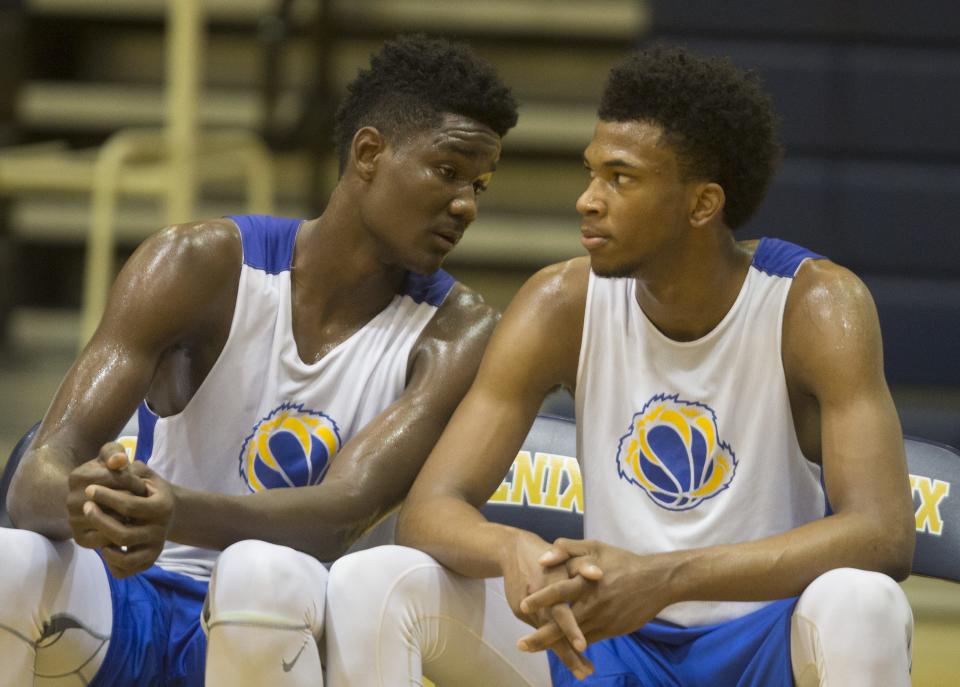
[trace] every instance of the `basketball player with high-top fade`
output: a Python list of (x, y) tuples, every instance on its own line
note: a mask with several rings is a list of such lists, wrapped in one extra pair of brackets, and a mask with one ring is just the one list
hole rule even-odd
[[(379, 598), (330, 600), (331, 619), (352, 613), (361, 632), (364, 618), (358, 607), (402, 609), (380, 622), (378, 657), (402, 657), (384, 623), (416, 625), (418, 608), (471, 608), (466, 601), (450, 602), (466, 577), (503, 577), (504, 595), (515, 614), (532, 626), (516, 647), (547, 662), (548, 648), (554, 685), (877, 685), (909, 685), (912, 620), (909, 604), (895, 581), (909, 574), (914, 540), (912, 506), (900, 425), (884, 377), (877, 312), (866, 288), (853, 273), (801, 247), (774, 238), (739, 242), (732, 231), (746, 222), (762, 201), (779, 154), (771, 105), (756, 80), (723, 59), (704, 59), (682, 50), (658, 48), (636, 54), (611, 72), (584, 162), (590, 181), (577, 202), (586, 256), (547, 268), (533, 277), (515, 297), (491, 339), (476, 379), (415, 482), (401, 513), (397, 541), (415, 548), (363, 551), (331, 573), (331, 588), (363, 568), (386, 578)], [(574, 391), (584, 499), (585, 540), (544, 541), (530, 533), (486, 521), (477, 510), (492, 495), (519, 448), (544, 396), (558, 385)], [(433, 564), (431, 557), (458, 574), (437, 572), (418, 587), (389, 583)], [(414, 684), (410, 679), (356, 684)], [(371, 666), (388, 677), (402, 670)]]
[[(131, 685), (316, 686), (323, 684), (319, 643), (325, 620), (326, 561), (339, 557), (357, 537), (398, 505), (474, 375), (496, 316), (480, 297), (438, 268), (477, 215), (478, 201), (496, 166), (503, 136), (516, 122), (516, 103), (491, 66), (461, 44), (415, 36), (388, 42), (351, 84), (336, 117), (341, 176), (321, 217), (307, 221), (261, 216), (240, 216), (172, 226), (143, 242), (120, 273), (99, 328), (67, 375), (17, 473), (10, 494), (10, 515), (18, 528), (0, 531), (0, 681), (3, 686)], [(133, 463), (112, 440), (139, 404), (139, 435)]]

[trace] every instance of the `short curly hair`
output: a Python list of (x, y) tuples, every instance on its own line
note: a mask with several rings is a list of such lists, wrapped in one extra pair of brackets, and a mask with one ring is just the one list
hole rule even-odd
[(777, 121), (770, 98), (763, 90), (755, 73), (738, 69), (728, 58), (697, 56), (682, 48), (657, 46), (636, 53), (611, 71), (602, 97), (598, 115), (602, 121), (645, 121), (661, 126), (666, 141), (677, 153), (683, 180), (702, 179), (717, 182), (725, 191), (724, 221), (732, 230), (740, 227), (750, 218), (762, 202), (782, 153), (777, 134)]
[(466, 116), (488, 126), (501, 137), (517, 123), (517, 104), (509, 88), (503, 84), (494, 67), (486, 60), (478, 56), (465, 44), (418, 34), (400, 36), (385, 43), (379, 53), (372, 55), (369, 69), (361, 70), (347, 88), (347, 95), (336, 112), (334, 132), (342, 174), (349, 156), (349, 149), (355, 132), (363, 126), (373, 126), (393, 140), (439, 125), (444, 114), (451, 113)]

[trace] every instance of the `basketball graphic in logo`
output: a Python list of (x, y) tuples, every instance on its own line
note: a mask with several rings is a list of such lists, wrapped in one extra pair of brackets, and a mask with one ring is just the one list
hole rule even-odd
[(240, 473), (252, 493), (276, 488), (308, 486), (318, 484), (323, 478), (333, 458), (341, 447), (341, 440), (336, 422), (324, 413), (305, 409), (300, 405), (289, 403), (279, 406), (256, 425), (253, 431), (246, 439), (240, 452)]
[(704, 404), (680, 400), (677, 395), (668, 396), (661, 394), (653, 397), (633, 417), (627, 432), (620, 440), (616, 459), (619, 477), (643, 489), (657, 505), (670, 510), (689, 510), (725, 490), (733, 479), (737, 464), (734, 451), (719, 438), (715, 412)]

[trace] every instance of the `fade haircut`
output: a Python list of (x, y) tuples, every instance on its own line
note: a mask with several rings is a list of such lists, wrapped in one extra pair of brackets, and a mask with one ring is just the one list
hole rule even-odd
[(723, 188), (726, 198), (723, 214), (725, 223), (732, 229), (738, 228), (750, 218), (762, 202), (782, 153), (777, 137), (777, 123), (770, 99), (763, 91), (755, 73), (737, 69), (728, 58), (697, 56), (684, 49), (657, 46), (633, 55), (611, 71), (599, 108), (599, 118), (604, 121), (642, 121), (657, 125), (662, 129), (665, 141), (677, 154), (681, 177), (685, 181), (699, 179), (716, 182)]
[(342, 175), (346, 165), (353, 137), (357, 130), (365, 126), (373, 126), (395, 143), (413, 133), (438, 126), (446, 113), (463, 115), (487, 126), (502, 137), (517, 123), (517, 104), (509, 88), (503, 84), (493, 66), (462, 43), (415, 34), (401, 36), (385, 43), (379, 53), (371, 56), (370, 68), (361, 70), (347, 88), (347, 95), (335, 114), (335, 137)]

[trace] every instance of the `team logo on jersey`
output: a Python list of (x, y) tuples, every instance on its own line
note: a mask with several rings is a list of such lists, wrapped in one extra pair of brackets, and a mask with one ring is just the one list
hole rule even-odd
[(670, 510), (689, 510), (726, 489), (733, 479), (737, 464), (734, 451), (719, 438), (714, 410), (704, 404), (680, 400), (677, 395), (659, 394), (650, 399), (632, 419), (627, 433), (621, 437), (616, 458), (619, 477), (643, 489), (657, 505)]
[(318, 484), (323, 478), (332, 460), (341, 447), (339, 429), (335, 421), (324, 413), (306, 409), (301, 404), (285, 403), (272, 411), (255, 426), (253, 432), (245, 439), (240, 455), (240, 473), (252, 493), (275, 488), (308, 486)]

